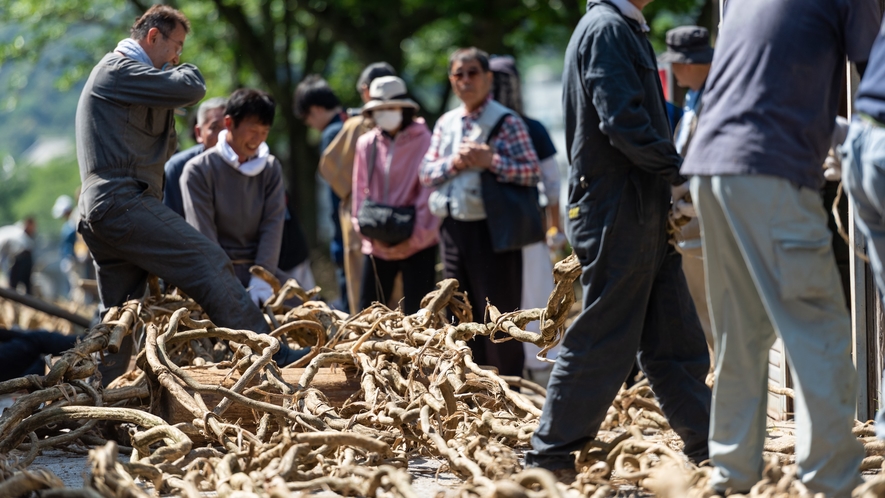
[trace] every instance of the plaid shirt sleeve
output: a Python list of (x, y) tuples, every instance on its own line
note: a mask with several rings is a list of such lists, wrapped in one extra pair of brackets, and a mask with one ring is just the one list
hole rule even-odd
[(452, 177), (455, 176), (456, 172), (452, 163), (451, 157), (441, 157), (440, 152), (440, 144), (442, 131), (439, 120), (434, 128), (434, 130), (429, 148), (423, 160), (420, 170), (419, 180), (422, 185), (426, 187), (436, 187)]
[(498, 181), (528, 186), (538, 185), (540, 178), (540, 164), (525, 124), (521, 119), (513, 115), (508, 115), (503, 122), (499, 131), (493, 141), (494, 156), (489, 170), (496, 174)]

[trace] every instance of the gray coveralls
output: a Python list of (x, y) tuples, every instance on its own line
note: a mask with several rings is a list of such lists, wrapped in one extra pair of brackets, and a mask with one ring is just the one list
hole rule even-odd
[(595, 437), (607, 411), (637, 358), (673, 428), (683, 439), (687, 456), (696, 462), (706, 459), (711, 393), (704, 381), (710, 366), (705, 339), (681, 267), (681, 257), (669, 243), (666, 228), (672, 185), (686, 181), (677, 171), (681, 161), (672, 143), (653, 50), (637, 22), (624, 18), (613, 4), (591, 2), (571, 39), (566, 53), (563, 96), (570, 167), (567, 235), (582, 265), (583, 311), (568, 330), (548, 383), (548, 395), (526, 464), (554, 470), (574, 467), (573, 453)]
[[(263, 332), (270, 331), (267, 323), (234, 274), (230, 260), (219, 246), (210, 241), (162, 203), (164, 164), (177, 148), (172, 110), (177, 107), (193, 105), (205, 95), (204, 79), (196, 67), (186, 64), (162, 71), (115, 53), (109, 53), (95, 66), (81, 94), (76, 116), (76, 135), (82, 190), (79, 203), (82, 216), (78, 228), (94, 258), (103, 311), (145, 294), (148, 273), (153, 274), (178, 287), (202, 306), (212, 320), (219, 326)], [(132, 341), (125, 340), (118, 354), (106, 356), (100, 369), (105, 384), (126, 371), (132, 352)]]

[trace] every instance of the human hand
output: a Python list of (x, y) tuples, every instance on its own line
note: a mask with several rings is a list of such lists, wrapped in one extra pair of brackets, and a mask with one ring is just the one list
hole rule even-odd
[(674, 202), (673, 209), (674, 214), (678, 217), (694, 218), (698, 216), (692, 203), (683, 199), (679, 199)]
[(550, 250), (554, 251), (558, 251), (564, 248), (567, 242), (566, 236), (555, 227), (551, 227), (547, 232), (546, 237), (546, 242)]
[(471, 142), (462, 144), (462, 151), (466, 146), (467, 152), (468, 163), (471, 167), (484, 168), (488, 168), (492, 165), (494, 153), (491, 147), (486, 144), (479, 144)]
[(690, 182), (684, 182), (683, 184), (676, 186), (671, 186), (671, 192), (672, 198), (674, 202), (683, 198), (690, 192)]
[(391, 258), (397, 260), (401, 259), (405, 259), (410, 254), (408, 254), (411, 247), (411, 241), (412, 240), (408, 239), (400, 243), (393, 245), (387, 246), (386, 251), (387, 255)]
[(457, 153), (454, 154), (452, 161), (452, 165), (456, 172), (459, 172), (469, 167), (467, 160), (468, 156), (466, 151), (463, 152), (459, 149)]
[(824, 167), (824, 176), (827, 181), (840, 181), (842, 177), (842, 170), (841, 157), (838, 150), (830, 149), (828, 155), (825, 159), (823, 167)]
[(260, 308), (273, 296), (273, 290), (270, 284), (258, 277), (254, 275), (250, 277), (249, 287), (248, 290), (250, 297), (254, 304)]

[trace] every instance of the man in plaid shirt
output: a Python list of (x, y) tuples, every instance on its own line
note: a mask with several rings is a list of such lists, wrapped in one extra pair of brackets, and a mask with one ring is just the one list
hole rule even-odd
[[(538, 185), (540, 172), (539, 163), (525, 124), (517, 115), (513, 114), (506, 117), (499, 131), (493, 139), (493, 148), (485, 144), (478, 145), (473, 142), (467, 142), (463, 144), (467, 150), (473, 149), (486, 151), (491, 154), (491, 160), (486, 167), (497, 175), (499, 181), (531, 186)], [(456, 163), (461, 154), (443, 156), (439, 146), (443, 132), (440, 126), (435, 126), (430, 147), (425, 157), (425, 163), (421, 172), (421, 182), (426, 186), (435, 187), (456, 175), (468, 165), (462, 162)], [(492, 96), (488, 94), (479, 107), (471, 111), (462, 106), (452, 111), (460, 115), (465, 138), (469, 136), (478, 118), (486, 108), (487, 103), (492, 100)]]
[[(486, 299), (502, 311), (511, 311), (519, 308), (522, 291), (522, 249), (494, 252), (489, 226), (497, 220), (487, 219), (481, 192), (480, 173), (485, 170), (492, 172), (498, 182), (536, 186), (540, 177), (540, 165), (525, 124), (516, 113), (493, 100), (490, 94), (493, 78), (486, 52), (473, 48), (465, 48), (453, 53), (449, 61), (449, 76), (453, 91), (464, 104), (445, 114), (437, 121), (430, 146), (421, 169), (421, 181), (424, 186), (436, 188), (430, 199), (431, 211), (442, 219), (440, 234), (445, 277), (458, 279), (461, 290), (466, 291), (475, 317), (480, 320), (485, 310)], [(494, 345), (485, 336), (471, 342), (475, 362), (497, 367), (501, 374), (522, 376), (524, 358), (522, 344), (514, 340)]]

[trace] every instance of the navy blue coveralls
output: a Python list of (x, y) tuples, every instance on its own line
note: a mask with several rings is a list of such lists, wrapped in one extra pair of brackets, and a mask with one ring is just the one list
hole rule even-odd
[(686, 181), (679, 174), (680, 159), (671, 141), (667, 115), (653, 49), (636, 21), (625, 18), (613, 4), (592, 1), (574, 33), (566, 52), (563, 97), (566, 120), (567, 151), (570, 163), (567, 235), (582, 265), (583, 311), (568, 330), (548, 384), (548, 394), (540, 423), (532, 439), (533, 450), (527, 454), (527, 464), (552, 470), (574, 467), (574, 453), (595, 437), (612, 401), (637, 359), (648, 379), (672, 428), (684, 439), (686, 456), (696, 462), (706, 459), (711, 392), (704, 382), (710, 366), (706, 342), (681, 267), (681, 257), (669, 243), (666, 229), (672, 186)]

